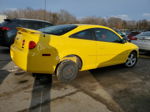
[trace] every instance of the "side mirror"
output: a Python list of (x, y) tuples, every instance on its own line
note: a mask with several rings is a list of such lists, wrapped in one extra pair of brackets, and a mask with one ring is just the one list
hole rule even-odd
[(122, 39), (121, 38), (120, 43), (124, 43), (123, 44), (127, 42), (127, 40), (126, 39)]
[(128, 42), (131, 42), (130, 38), (129, 40), (128, 38)]

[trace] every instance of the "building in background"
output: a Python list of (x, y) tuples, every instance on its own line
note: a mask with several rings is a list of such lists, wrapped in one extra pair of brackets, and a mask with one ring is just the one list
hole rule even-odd
[(5, 15), (1, 15), (0, 13), (0, 22), (1, 24), (4, 20), (5, 19), (8, 17)]

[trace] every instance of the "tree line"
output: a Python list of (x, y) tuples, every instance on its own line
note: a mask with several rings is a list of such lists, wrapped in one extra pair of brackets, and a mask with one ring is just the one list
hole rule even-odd
[(102, 25), (110, 27), (114, 29), (120, 29), (137, 30), (150, 30), (150, 21), (143, 19), (145, 20), (137, 20), (139, 21), (131, 20), (124, 20), (120, 18), (114, 17), (105, 18), (99, 17), (85, 17), (81, 19), (76, 18), (76, 17), (67, 11), (65, 10), (60, 10), (59, 12), (55, 12), (47, 11), (43, 9), (37, 9), (37, 10), (30, 8), (24, 8), (26, 9), (9, 10), (1, 12), (2, 14), (7, 15), (7, 17), (11, 19), (14, 18), (21, 18), (38, 19), (48, 21), (56, 25), (59, 24), (91, 24)]

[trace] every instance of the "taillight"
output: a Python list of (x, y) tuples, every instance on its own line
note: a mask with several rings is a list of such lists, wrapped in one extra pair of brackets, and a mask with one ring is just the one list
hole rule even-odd
[(32, 49), (36, 47), (36, 43), (34, 41), (30, 41), (29, 44), (29, 49)]
[(6, 30), (7, 31), (11, 29), (8, 27), (0, 27), (1, 30)]
[(132, 40), (136, 40), (138, 39), (134, 36), (133, 36), (129, 39)]

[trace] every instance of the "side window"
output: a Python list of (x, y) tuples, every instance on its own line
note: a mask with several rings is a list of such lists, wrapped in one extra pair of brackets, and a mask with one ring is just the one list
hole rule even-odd
[(121, 38), (120, 40), (120, 37), (119, 37), (113, 32), (109, 30), (105, 29), (101, 29), (97, 28), (99, 29), (94, 29), (95, 37), (96, 35), (96, 40), (99, 41), (112, 42), (120, 42)]
[(70, 38), (74, 38), (83, 39), (90, 40), (94, 40), (93, 34), (91, 29), (87, 29), (89, 30), (85, 30), (74, 34), (70, 36)]

